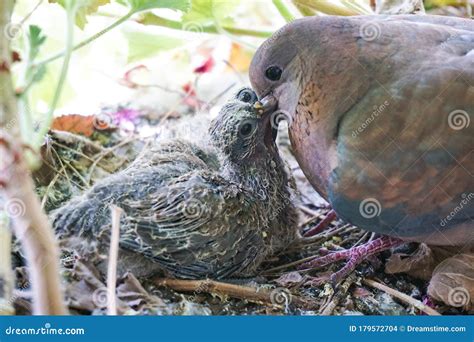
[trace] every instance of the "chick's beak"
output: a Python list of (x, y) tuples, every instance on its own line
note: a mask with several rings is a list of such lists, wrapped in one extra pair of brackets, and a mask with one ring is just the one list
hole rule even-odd
[(271, 113), (277, 109), (278, 103), (277, 99), (271, 94), (265, 96), (259, 101), (258, 101), (254, 104), (254, 108), (262, 115), (267, 113)]

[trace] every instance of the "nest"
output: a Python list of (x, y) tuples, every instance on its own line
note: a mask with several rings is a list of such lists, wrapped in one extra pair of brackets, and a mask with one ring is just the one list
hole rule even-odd
[[(435, 305), (425, 301), (429, 279), (420, 272), (430, 267), (434, 260), (428, 247), (414, 244), (404, 246), (395, 252), (385, 252), (358, 266), (357, 270), (337, 284), (326, 283), (320, 286), (307, 286), (304, 281), (310, 276), (326, 276), (341, 268), (340, 262), (318, 270), (297, 271), (297, 266), (308, 258), (362, 244), (374, 238), (372, 234), (336, 219), (323, 231), (288, 248), (285, 252), (274, 256), (265, 262), (254, 279), (236, 279), (223, 282), (206, 279), (193, 281), (161, 278), (153, 279), (139, 279), (130, 273), (119, 275), (117, 282), (117, 306), (119, 314), (132, 315), (286, 315), (411, 315), (424, 313), (433, 314), (455, 314), (466, 313), (463, 308), (444, 305)], [(134, 160), (147, 143), (136, 134), (126, 135), (117, 129), (96, 132), (87, 137), (64, 131), (51, 131), (42, 149), (43, 165), (34, 175), (38, 193), (47, 212), (60, 207), (62, 203), (93, 185), (97, 180), (122, 169)], [(109, 303), (105, 281), (94, 266), (80, 256), (63, 252), (61, 260), (63, 277), (66, 281), (66, 296), (69, 309), (76, 314), (104, 314)], [(279, 143), (283, 156), (289, 163), (295, 177), (299, 193), (300, 223), (298, 229), (303, 232), (322, 221), (330, 210), (304, 177), (292, 155), (285, 128), (279, 134)], [(14, 300), (17, 313), (30, 314), (28, 273), (17, 248), (15, 253), (17, 257), (17, 287)], [(407, 273), (396, 273), (397, 269), (407, 272), (407, 260), (412, 261)], [(179, 120), (172, 118), (173, 124), (179, 124)], [(386, 273), (390, 265), (393, 274)], [(418, 257), (418, 263), (413, 261), (414, 256)]]

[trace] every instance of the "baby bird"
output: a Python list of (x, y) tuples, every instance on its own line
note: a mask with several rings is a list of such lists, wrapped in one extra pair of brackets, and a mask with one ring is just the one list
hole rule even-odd
[[(284, 163), (280, 157), (275, 142), (276, 133), (269, 120), (269, 115), (260, 115), (254, 107), (257, 97), (251, 89), (243, 88), (221, 110), (217, 118), (210, 124), (210, 147), (203, 147), (180, 140), (156, 145), (123, 171), (99, 182), (81, 196), (72, 200), (53, 214), (53, 227), (65, 245), (78, 251), (81, 256), (107, 255), (111, 223), (109, 207), (113, 204), (123, 209), (120, 225), (120, 251), (118, 263), (119, 272), (130, 271), (139, 276), (148, 276), (163, 270), (170, 276), (184, 279), (245, 277), (254, 275), (257, 268), (266, 257), (285, 248), (297, 237), (297, 214), (291, 198), (292, 194)], [(105, 264), (103, 258), (94, 260), (99, 264)]]

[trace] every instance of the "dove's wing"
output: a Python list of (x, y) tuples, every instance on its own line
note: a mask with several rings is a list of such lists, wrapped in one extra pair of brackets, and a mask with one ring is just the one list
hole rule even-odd
[[(422, 236), (440, 232), (446, 236), (442, 243), (460, 243), (449, 236), (448, 230), (471, 223), (471, 229), (467, 231), (466, 239), (474, 239), (474, 198), (468, 199), (474, 192), (474, 35), (473, 24), (469, 24), (469, 30), (460, 25), (455, 29), (438, 29), (438, 17), (415, 19), (405, 17), (395, 25), (385, 25), (389, 21), (395, 21), (395, 16), (387, 20), (377, 21), (381, 36), (393, 37), (402, 32), (403, 21), (408, 20), (403, 32), (409, 32), (412, 26), (425, 25), (412, 40), (413, 47), (398, 49), (387, 39), (360, 42), (362, 48), (392, 51), (389, 61), (375, 65), (366, 93), (340, 117), (335, 150), (337, 154), (337, 166), (332, 170), (329, 183), (329, 196), (338, 214), (363, 228), (391, 235), (406, 237)], [(363, 205), (373, 202), (377, 215), (363, 211)], [(439, 20), (454, 27), (447, 18)]]
[(446, 16), (428, 15), (398, 15), (394, 16), (386, 16), (386, 21), (399, 21), (414, 22), (430, 24), (438, 26), (444, 26), (474, 32), (474, 24), (472, 19), (453, 17)]

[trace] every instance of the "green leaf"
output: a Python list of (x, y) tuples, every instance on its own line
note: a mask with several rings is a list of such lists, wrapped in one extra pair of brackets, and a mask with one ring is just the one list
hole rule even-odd
[(39, 66), (32, 77), (32, 83), (36, 83), (41, 81), (44, 77), (46, 74), (46, 66), (44, 65), (40, 65), (42, 66)]
[(125, 31), (124, 34), (128, 43), (128, 62), (132, 62), (144, 59), (155, 55), (160, 52), (174, 49), (184, 44), (186, 41), (174, 37), (154, 34), (137, 31)]
[(42, 32), (41, 28), (35, 25), (30, 25), (27, 37), (29, 49), (28, 53), (29, 55), (28, 57), (30, 61), (32, 61), (38, 56), (39, 50), (41, 46), (45, 42), (46, 38), (46, 37)]
[(188, 11), (191, 5), (190, 0), (116, 0), (120, 3), (128, 6), (133, 12), (137, 12), (161, 8), (166, 8), (174, 10), (179, 10), (184, 12)]
[[(97, 12), (99, 7), (110, 3), (110, 0), (73, 0), (74, 5), (76, 6), (76, 10), (75, 23), (79, 28), (83, 29), (87, 23), (87, 16)], [(57, 3), (61, 5), (61, 6), (65, 8), (65, 0), (49, 0), (50, 3)]]
[(191, 10), (183, 16), (183, 21), (190, 22), (199, 23), (203, 25), (211, 24), (216, 22), (223, 23), (223, 22), (230, 23), (229, 20), (235, 12), (236, 7), (240, 4), (238, 0), (192, 0), (191, 5)]

